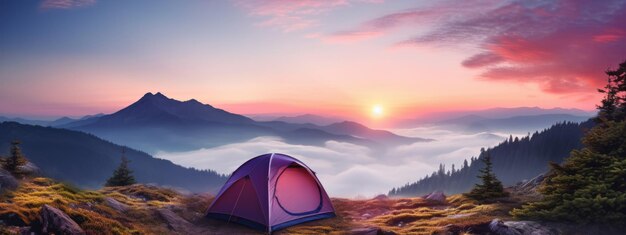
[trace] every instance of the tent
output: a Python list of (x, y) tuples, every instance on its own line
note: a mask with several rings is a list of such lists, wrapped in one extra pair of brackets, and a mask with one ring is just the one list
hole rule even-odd
[(326, 218), (335, 216), (334, 209), (327, 194), (312, 170), (299, 160), (284, 154), (273, 153), (263, 155), (250, 159), (235, 170), (217, 195), (207, 211), (207, 216), (241, 224), (260, 230), (270, 232), (308, 221)]

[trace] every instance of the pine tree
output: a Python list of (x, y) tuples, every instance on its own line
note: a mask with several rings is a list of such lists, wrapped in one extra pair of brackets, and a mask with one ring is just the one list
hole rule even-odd
[(626, 80), (626, 62), (621, 64), (619, 69), (614, 71), (608, 71), (609, 79), (607, 89), (599, 91), (607, 94), (598, 108), (600, 112), (595, 120), (600, 124), (587, 132), (583, 139), (584, 148), (572, 152), (562, 165), (551, 163), (551, 169), (539, 190), (544, 196), (542, 200), (535, 202), (513, 211), (513, 215), (519, 218), (525, 218), (574, 222), (582, 224), (603, 224), (621, 227), (626, 226), (626, 119), (624, 115), (626, 108)]
[(123, 186), (135, 184), (136, 182), (131, 170), (129, 169), (128, 164), (130, 161), (122, 154), (121, 162), (117, 169), (115, 170), (113, 174), (107, 181), (105, 185), (105, 186), (109, 187), (116, 186)]
[(3, 164), (3, 168), (8, 171), (15, 175), (19, 175), (20, 174), (19, 169), (19, 167), (24, 165), (28, 162), (24, 155), (23, 155), (19, 146), (20, 142), (16, 140), (11, 142), (11, 147), (10, 151), (11, 155), (6, 159), (4, 160)]
[(479, 177), (483, 183), (476, 184), (474, 188), (468, 193), (463, 194), (467, 197), (480, 201), (485, 201), (489, 200), (508, 196), (508, 194), (504, 191), (502, 183), (498, 180), (492, 170), (491, 154), (487, 151), (482, 158), (481, 158), (485, 165), (485, 168), (481, 169)]

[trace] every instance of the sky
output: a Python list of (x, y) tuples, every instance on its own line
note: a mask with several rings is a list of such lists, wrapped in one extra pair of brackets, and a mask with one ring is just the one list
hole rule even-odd
[(256, 0), (182, 1), (148, 0), (122, 1), (100, 0), (0, 0), (0, 115), (32, 117), (77, 116), (113, 112), (128, 105), (148, 92), (160, 92), (179, 100), (195, 99), (236, 113), (247, 114), (272, 113), (309, 113), (348, 117), (355, 120), (381, 121), (392, 118), (410, 118), (432, 112), (463, 109), (529, 106), (593, 109), (601, 97), (596, 91), (607, 80), (602, 71), (613, 68), (626, 59), (625, 1), (517, 1), (481, 0), (445, 1), (339, 0)]

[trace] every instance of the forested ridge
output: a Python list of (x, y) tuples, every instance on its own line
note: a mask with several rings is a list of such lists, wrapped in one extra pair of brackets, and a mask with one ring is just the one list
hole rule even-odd
[(590, 129), (594, 125), (592, 121), (587, 121), (582, 123), (566, 122), (558, 123), (542, 131), (520, 138), (512, 136), (498, 145), (483, 151), (477, 156), (465, 161), (459, 169), (454, 164), (447, 170), (445, 165), (440, 165), (439, 170), (417, 181), (391, 190), (388, 195), (397, 196), (412, 196), (424, 194), (439, 190), (449, 194), (463, 193), (469, 190), (480, 180), (476, 177), (484, 166), (481, 160), (487, 151), (492, 155), (493, 170), (498, 178), (502, 181), (505, 186), (511, 185), (521, 181), (530, 179), (547, 171), (550, 162), (560, 163), (569, 155), (571, 151), (582, 147), (581, 138), (586, 130)]

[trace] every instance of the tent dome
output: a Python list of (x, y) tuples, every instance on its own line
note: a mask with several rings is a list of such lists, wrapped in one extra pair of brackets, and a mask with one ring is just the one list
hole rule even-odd
[(312, 170), (299, 160), (284, 154), (273, 153), (263, 155), (250, 159), (235, 170), (217, 195), (207, 211), (206, 216), (238, 223), (257, 229), (270, 232), (308, 221), (326, 218), (335, 216), (334, 209), (327, 194)]

